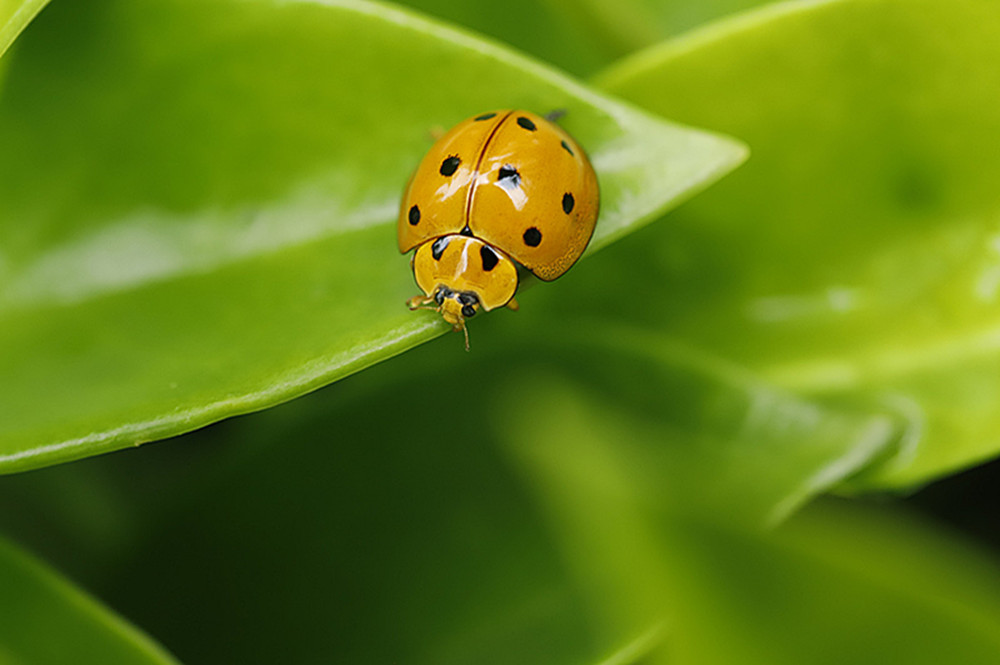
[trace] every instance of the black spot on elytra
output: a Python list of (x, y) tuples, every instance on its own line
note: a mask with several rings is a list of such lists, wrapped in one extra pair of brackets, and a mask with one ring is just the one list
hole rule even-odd
[(454, 174), (461, 162), (460, 158), (457, 156), (448, 156), (442, 163), (439, 170), (440, 174), (444, 176), (450, 176)]
[(573, 198), (572, 194), (567, 192), (564, 195), (562, 199), (562, 207), (565, 213), (567, 214), (571, 213), (574, 207), (575, 203), (574, 196)]
[(523, 128), (530, 131), (535, 131), (536, 127), (534, 123), (526, 117), (522, 116), (517, 118), (517, 124)]
[(417, 205), (413, 205), (410, 209), (408, 214), (408, 218), (409, 224), (414, 226), (418, 224), (420, 220), (420, 211)]
[(444, 236), (434, 241), (432, 245), (432, 255), (435, 260), (440, 260), (445, 249), (450, 241), (450, 236)]
[(520, 176), (515, 167), (505, 164), (499, 169), (498, 178), (498, 182), (502, 185), (517, 188), (520, 184)]
[(562, 148), (566, 150), (571, 156), (575, 156), (573, 151), (564, 139), (563, 141), (562, 139), (561, 144)]
[(465, 225), (461, 231), (460, 230), (460, 234), (469, 237), (474, 237), (472, 232), (468, 225)]
[(496, 116), (495, 111), (490, 113), (486, 113), (478, 116), (474, 118), (474, 121), (482, 121), (487, 120)]
[(530, 227), (523, 233), (523, 240), (525, 244), (531, 247), (537, 247), (540, 243), (542, 239), (541, 231), (535, 227)]
[(498, 264), (499, 258), (495, 252), (487, 246), (483, 245), (480, 250), (483, 270), (486, 272), (490, 271)]

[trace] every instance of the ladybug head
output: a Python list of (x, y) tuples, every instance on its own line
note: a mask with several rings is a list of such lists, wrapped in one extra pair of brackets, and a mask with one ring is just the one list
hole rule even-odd
[(480, 300), (476, 292), (466, 291), (456, 291), (444, 285), (438, 285), (430, 297), (419, 296), (409, 299), (408, 304), (411, 309), (432, 309), (441, 314), (445, 321), (451, 325), (454, 331), (462, 331), (465, 336), (466, 351), (469, 349), (468, 334), (465, 324), (465, 320), (475, 315), (481, 306)]
[(473, 317), (480, 307), (479, 297), (472, 291), (455, 291), (446, 286), (442, 285), (435, 290), (433, 297), (439, 311), (447, 322), (452, 325), (456, 332), (465, 328), (464, 320)]

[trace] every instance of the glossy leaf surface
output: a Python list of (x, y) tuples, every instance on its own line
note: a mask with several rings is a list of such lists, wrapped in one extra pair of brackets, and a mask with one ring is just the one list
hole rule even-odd
[(743, 147), (724, 139), (661, 122), (598, 95), (551, 70), (490, 44), (387, 7), (361, 2), (112, 1), (51, 6), (19, 40), (0, 101), (0, 344), (0, 468), (11, 471), (89, 455), (186, 431), (216, 420), (281, 402), (393, 355), (447, 330), (439, 316), (408, 312), (402, 302), (416, 293), (406, 260), (394, 248), (394, 226), (401, 187), (431, 140), (431, 131), (485, 109), (507, 106), (567, 110), (563, 125), (590, 151), (603, 189), (602, 215), (591, 250), (597, 249), (718, 178), (744, 158)]
[[(48, 0), (0, 0), (0, 56), (2, 56), (25, 27), (47, 3)], [(2, 65), (0, 65), (0, 81), (2, 81)]]
[(1000, 5), (985, 0), (843, 2), (789, 3), (766, 8), (637, 55), (600, 78), (605, 87), (667, 117), (699, 123), (746, 138), (755, 156), (739, 175), (684, 210), (601, 266), (601, 274), (618, 275), (629, 268), (631, 282), (663, 284), (661, 294), (640, 311), (645, 319), (744, 364), (769, 379), (805, 394), (865, 403), (911, 421), (908, 448), (866, 481), (875, 486), (910, 485), (995, 455), (1000, 448), (997, 402), (1000, 397), (1000, 278), (997, 240), (999, 152), (989, 137), (1000, 135)]

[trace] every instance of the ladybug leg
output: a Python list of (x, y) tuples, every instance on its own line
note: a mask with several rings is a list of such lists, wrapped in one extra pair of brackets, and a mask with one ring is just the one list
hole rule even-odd
[(520, 306), (515, 298), (511, 298), (506, 305), (507, 308), (513, 311), (519, 311)]
[(430, 128), (428, 132), (430, 136), (435, 142), (439, 140), (444, 136), (446, 132), (445, 128), (439, 125), (435, 125)]
[[(405, 301), (410, 310), (427, 310), (442, 313), (442, 307), (438, 305), (433, 297), (423, 296), (415, 296)], [(452, 329), (456, 332), (460, 331), (464, 333), (465, 347), (466, 351), (470, 351), (469, 340), (469, 335), (464, 318), (459, 315), (457, 322), (452, 323)]]
[(549, 121), (555, 123), (561, 118), (566, 115), (567, 111), (566, 109), (554, 109), (545, 114), (544, 118)]
[(439, 308), (433, 298), (425, 296), (419, 295), (411, 298), (406, 301), (407, 306), (411, 310), (425, 309), (429, 310), (438, 311)]

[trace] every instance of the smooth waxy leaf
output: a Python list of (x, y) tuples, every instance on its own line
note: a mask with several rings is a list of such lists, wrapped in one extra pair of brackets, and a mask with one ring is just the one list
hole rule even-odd
[[(598, 273), (635, 282), (662, 285), (658, 297), (623, 315), (651, 325), (667, 325), (677, 334), (749, 366), (765, 378), (806, 394), (863, 403), (911, 421), (903, 451), (866, 480), (867, 486), (908, 486), (1000, 452), (998, 399), (1000, 395), (1000, 284), (996, 224), (1000, 203), (996, 185), (1000, 156), (992, 137), (1000, 135), (1000, 6), (988, 0), (844, 1), (771, 6), (640, 54), (601, 76), (604, 87), (668, 117), (701, 124), (745, 138), (755, 153), (751, 165), (727, 183), (612, 257), (604, 257)], [(617, 291), (604, 279), (605, 292)]]
[(0, 311), (0, 470), (11, 471), (76, 458), (186, 431), (224, 417), (272, 405), (349, 374), (448, 330), (435, 314), (407, 312), (402, 301), (416, 293), (407, 263), (395, 250), (394, 225), (401, 187), (431, 140), (431, 131), (483, 110), (511, 106), (567, 110), (563, 125), (589, 150), (602, 186), (602, 214), (591, 250), (611, 241), (719, 177), (744, 158), (743, 148), (728, 140), (661, 122), (587, 90), (561, 75), (505, 50), (387, 7), (361, 2), (113, 1), (53, 5), (21, 39), (0, 102)]
[[(0, 0), (0, 55), (1, 57), (25, 27), (37, 14), (47, 4), (48, 0)], [(0, 66), (0, 80), (2, 80), (2, 66)]]
[(61, 665), (67, 663), (82, 665), (169, 665), (176, 662), (165, 651), (144, 635), (61, 578), (4, 540), (0, 539), (0, 665)]

